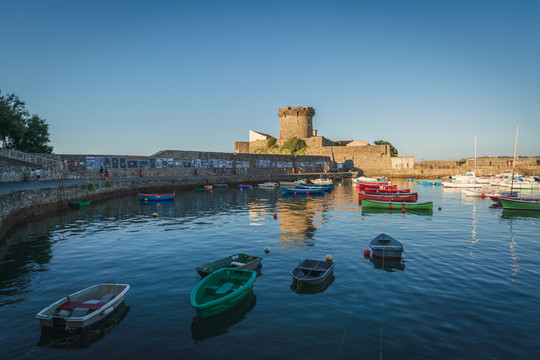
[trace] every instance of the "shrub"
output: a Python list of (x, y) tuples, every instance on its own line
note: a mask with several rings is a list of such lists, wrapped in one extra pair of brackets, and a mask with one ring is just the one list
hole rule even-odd
[(272, 148), (276, 143), (277, 139), (275, 138), (269, 138), (267, 141), (267, 146), (268, 148)]
[(282, 147), (281, 147), (279, 152), (282, 154), (293, 154), (300, 155), (305, 154), (307, 147), (305, 141), (296, 137), (293, 137), (285, 142)]
[(88, 190), (91, 192), (96, 190), (95, 185), (92, 183), (88, 183)]

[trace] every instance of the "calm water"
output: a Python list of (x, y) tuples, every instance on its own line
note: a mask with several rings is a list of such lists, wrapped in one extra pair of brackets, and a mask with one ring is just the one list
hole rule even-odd
[[(357, 202), (356, 190), (347, 181), (325, 196), (283, 197), (279, 190), (216, 190), (212, 193), (178, 192), (176, 201), (145, 205), (134, 196), (93, 204), (89, 210), (69, 211), (34, 221), (17, 230), (0, 243), (0, 357), (7, 359), (97, 359), (174, 358), (197, 359), (490, 359), (535, 359), (540, 349), (540, 214), (508, 214), (490, 206), (491, 200), (465, 198), (459, 191), (416, 185), (421, 201), (434, 200), (433, 214), (363, 213)], [(41, 330), (34, 314), (65, 295), (99, 282), (129, 283), (132, 287), (126, 296), (125, 306), (98, 331), (60, 342)], [(194, 267), (239, 252), (264, 256), (262, 272), (254, 284), (253, 294), (232, 311), (217, 318), (198, 322), (188, 297), (198, 280)], [(294, 287), (289, 272), (302, 258), (322, 259), (330, 253), (336, 263), (334, 279), (318, 288)], [(386, 263), (386, 269), (362, 256), (371, 239), (384, 231), (405, 244), (403, 263)], [(270, 254), (264, 255), (264, 246), (270, 247)], [(414, 186), (404, 181), (400, 186)]]

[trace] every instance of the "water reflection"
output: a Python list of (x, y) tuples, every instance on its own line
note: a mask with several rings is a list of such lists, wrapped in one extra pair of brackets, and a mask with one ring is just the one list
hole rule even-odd
[(395, 259), (391, 259), (373, 256), (368, 259), (373, 263), (375, 269), (383, 270), (389, 272), (394, 272), (396, 270), (404, 271), (405, 267), (405, 262), (403, 258)]
[(233, 307), (218, 315), (207, 318), (194, 317), (191, 326), (192, 338), (197, 341), (201, 341), (219, 336), (228, 333), (230, 328), (244, 319), (249, 311), (255, 307), (256, 301), (256, 297), (251, 290), (246, 297)]
[(122, 304), (111, 316), (96, 327), (86, 331), (73, 335), (68, 335), (48, 330), (42, 330), (37, 346), (41, 347), (63, 349), (83, 349), (91, 346), (104, 337), (126, 317), (131, 307)]
[(322, 283), (314, 285), (294, 280), (293, 281), (290, 287), (292, 291), (298, 294), (315, 294), (320, 293), (326, 290), (335, 279), (335, 275), (333, 274), (326, 279)]
[(392, 210), (377, 208), (362, 208), (362, 215), (379, 214), (401, 214), (402, 216), (406, 216), (407, 214), (411, 214), (423, 216), (431, 216), (433, 215), (433, 211), (432, 209), (420, 210), (415, 209), (407, 210), (403, 213), (400, 208), (393, 211)]
[(312, 201), (312, 199), (303, 197), (289, 197), (283, 199), (278, 204), (279, 211), (280, 215), (278, 219), (280, 223), (281, 234), (277, 236), (281, 239), (278, 242), (280, 248), (292, 250), (303, 247), (314, 246), (313, 238), (317, 229), (314, 223), (314, 219), (316, 214), (321, 211), (321, 202), (317, 201)]
[(517, 275), (520, 270), (518, 262), (519, 256), (517, 255), (517, 251), (516, 247), (517, 243), (515, 240), (515, 234), (514, 234), (512, 225), (512, 221), (510, 221), (510, 228), (511, 238), (509, 246), (510, 247), (511, 261), (510, 267), (511, 269), (511, 275), (510, 279), (513, 283), (516, 279)]

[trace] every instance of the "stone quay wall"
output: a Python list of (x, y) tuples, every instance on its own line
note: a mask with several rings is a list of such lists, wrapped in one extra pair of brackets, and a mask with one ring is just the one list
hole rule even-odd
[(231, 187), (240, 184), (253, 184), (268, 181), (293, 181), (303, 175), (281, 174), (272, 176), (270, 180), (268, 174), (243, 175), (189, 176), (184, 177), (141, 179), (137, 178), (122, 180), (88, 182), (88, 184), (64, 186), (63, 191), (58, 187), (41, 187), (24, 190), (0, 193), (0, 240), (13, 227), (26, 221), (31, 218), (57, 211), (70, 211), (68, 206), (69, 202), (90, 200), (95, 201), (101, 201), (115, 197), (126, 195), (137, 196), (137, 192), (150, 193), (163, 193), (175, 191), (192, 190), (207, 184), (227, 183)]
[[(223, 174), (269, 174), (273, 175), (293, 172), (293, 168), (301, 167), (310, 172), (323, 172), (324, 166), (329, 163), (330, 159), (323, 156), (303, 156), (259, 154), (243, 154), (170, 150), (165, 150), (150, 156), (78, 154), (49, 154), (47, 155), (63, 165), (61, 170), (57, 167), (49, 168), (41, 168), (41, 180), (68, 179), (89, 179), (100, 178), (100, 165), (107, 169), (113, 178), (138, 177), (169, 177)], [(15, 165), (8, 165), (0, 167), (0, 182), (10, 182), (25, 181), (29, 179), (31, 169), (39, 167), (29, 162)], [(89, 160), (96, 162), (89, 168)], [(159, 168), (155, 165), (159, 163)]]

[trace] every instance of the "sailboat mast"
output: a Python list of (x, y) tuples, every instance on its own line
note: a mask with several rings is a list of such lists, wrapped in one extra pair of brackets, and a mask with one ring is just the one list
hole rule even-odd
[(516, 156), (517, 150), (518, 136), (519, 130), (519, 126), (518, 124), (516, 131), (516, 136), (515, 145), (514, 156), (512, 174), (511, 187), (510, 192), (511, 197), (513, 193), (514, 169), (515, 169)]

